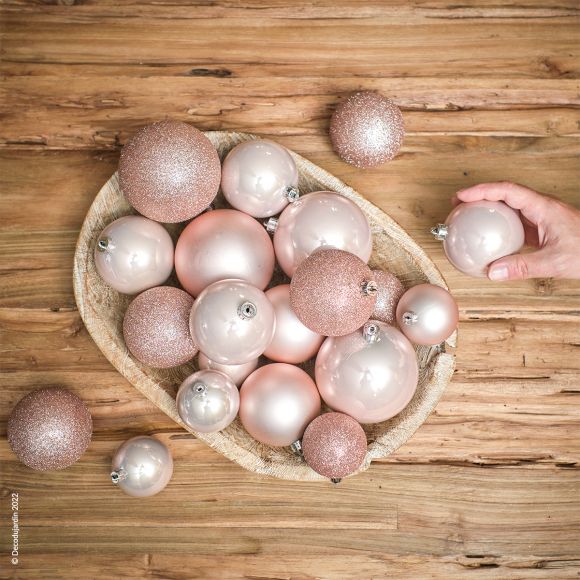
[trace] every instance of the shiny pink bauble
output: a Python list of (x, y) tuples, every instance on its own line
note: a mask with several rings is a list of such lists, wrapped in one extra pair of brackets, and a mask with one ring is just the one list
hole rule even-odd
[(356, 204), (347, 198), (334, 192), (322, 191), (304, 195), (285, 209), (279, 218), (274, 235), (274, 246), (278, 262), (286, 274), (292, 277), (300, 263), (318, 248), (334, 248), (344, 250), (357, 255), (363, 262), (368, 262), (372, 252), (373, 242), (370, 227), (366, 216)]
[(411, 342), (421, 345), (436, 345), (450, 337), (457, 327), (459, 316), (458, 307), (454, 299), (447, 290), (439, 286), (431, 284), (419, 284), (406, 291), (399, 301), (396, 312), (397, 323), (400, 329)]
[(347, 334), (362, 326), (369, 318), (375, 306), (376, 294), (371, 270), (360, 258), (346, 251), (333, 249), (321, 249), (316, 251), (299, 266), (291, 281), (290, 294), (291, 307), (301, 322), (312, 331), (325, 336), (339, 336)]
[(146, 126), (136, 133), (122, 149), (119, 165), (119, 186), (130, 204), (140, 213), (153, 220), (166, 223), (182, 222), (194, 217), (208, 207), (217, 194), (221, 177), (221, 165), (216, 149), (204, 134), (189, 124), (175, 121), (163, 121)]
[(127, 308), (123, 322), (123, 335), (127, 348), (136, 359), (148, 366), (155, 368), (169, 368), (187, 363), (192, 360), (198, 350), (192, 339), (189, 328), (189, 318), (193, 303), (193, 298), (181, 289), (165, 286), (150, 289), (138, 295)]
[(212, 360), (222, 364), (238, 365), (250, 362), (261, 355), (272, 340), (276, 324), (274, 308), (264, 293), (260, 289), (240, 280), (224, 280), (210, 285), (197, 298), (191, 311), (190, 322), (191, 335), (201, 351)]
[(414, 395), (418, 382), (418, 367), (416, 355), (412, 345), (399, 330), (385, 323), (371, 320), (365, 327), (345, 336), (327, 338), (323, 344), (316, 359), (315, 374), (316, 382), (322, 398), (331, 409), (348, 414), (361, 423), (379, 423), (396, 415), (405, 408)]
[(208, 211), (194, 220), (184, 229), (177, 243), (175, 253), (175, 267), (178, 278), (184, 289), (194, 296), (199, 295), (202, 290), (214, 282), (226, 279), (241, 279), (263, 290), (267, 286), (273, 274), (275, 259), (272, 243), (264, 227), (253, 218), (240, 211), (228, 209)]
[(173, 267), (174, 253), (173, 242), (167, 230), (160, 224), (141, 216), (126, 216), (116, 220), (104, 228), (97, 238), (94, 255), (95, 265), (98, 273), (105, 283), (122, 294), (135, 294), (156, 286), (162, 285), (170, 277)]
[(325, 337), (304, 326), (295, 313), (290, 304), (290, 285), (286, 284), (271, 288), (267, 291), (266, 295), (274, 307), (276, 318), (276, 326), (273, 339), (263, 355), (274, 361), (296, 364), (304, 362), (315, 355), (323, 341)]
[(377, 320), (391, 324), (395, 324), (396, 314), (396, 308), (399, 300), (404, 293), (405, 289), (402, 283), (395, 275), (390, 272), (381, 270), (372, 270), (373, 278), (377, 285), (377, 297), (375, 307), (371, 317), (372, 319)]
[(286, 148), (270, 140), (253, 140), (240, 143), (230, 151), (223, 162), (221, 186), (225, 198), (233, 207), (255, 217), (268, 217), (280, 213), (298, 193), (298, 171), (294, 160)]
[(228, 376), (234, 383), (239, 388), (243, 382), (257, 367), (259, 360), (258, 358), (253, 359), (246, 363), (235, 365), (230, 365), (218, 363), (207, 357), (204, 353), (200, 352), (198, 356), (198, 366), (200, 370), (213, 370), (221, 372)]
[(307, 425), (320, 413), (321, 403), (318, 391), (314, 382), (306, 372), (293, 365), (282, 363), (273, 363), (262, 367), (252, 373), (243, 384), (240, 393), (241, 400), (239, 414), (241, 422), (250, 435), (259, 442), (273, 446), (288, 446), (300, 439)]
[(524, 228), (518, 213), (503, 202), (482, 200), (460, 204), (453, 209), (444, 223), (431, 230), (438, 239), (443, 239), (444, 250), (450, 262), (460, 271), (474, 277), (486, 277), (489, 265), (500, 258), (518, 252), (523, 247), (525, 240)]

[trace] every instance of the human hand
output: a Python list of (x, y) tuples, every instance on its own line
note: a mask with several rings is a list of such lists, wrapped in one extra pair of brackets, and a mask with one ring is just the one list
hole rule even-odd
[(470, 202), (482, 200), (502, 201), (515, 210), (519, 210), (525, 232), (526, 245), (538, 248), (533, 252), (507, 256), (492, 263), (489, 268), (488, 275), (491, 280), (498, 281), (551, 277), (580, 279), (580, 210), (551, 197), (543, 195), (526, 187), (508, 182), (497, 182), (480, 184), (457, 192), (452, 201), (453, 205), (463, 202)]

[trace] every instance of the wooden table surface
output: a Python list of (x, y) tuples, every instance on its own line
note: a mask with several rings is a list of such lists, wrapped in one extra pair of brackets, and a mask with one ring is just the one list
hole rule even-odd
[[(0, 577), (5, 578), (382, 578), (577, 578), (580, 574), (580, 283), (547, 279), (499, 285), (463, 276), (451, 268), (427, 229), (448, 214), (450, 196), (458, 189), (481, 181), (510, 179), (580, 205), (579, 26), (577, 0), (452, 3), (441, 0), (366, 1), (324, 0), (300, 4), (285, 0), (201, 1), (64, 0), (57, 2), (3, 0), (2, 61), (0, 306), (2, 383), (0, 390), (1, 527)], [(402, 224), (439, 265), (461, 307), (460, 337), (455, 377), (433, 414), (404, 447), (363, 474), (339, 484), (286, 482), (257, 476), (229, 462), (181, 430), (121, 378), (96, 348), (79, 318), (72, 292), (71, 267), (77, 233), (94, 195), (116, 168), (120, 147), (141, 125), (167, 117), (190, 122), (202, 129), (236, 129), (274, 138), (346, 181)], [(14, 404), (32, 388), (62, 384), (87, 400), (94, 418), (94, 438), (82, 460), (66, 471), (42, 474), (17, 463), (5, 440), (6, 419)], [(331, 111), (351, 90), (376, 88), (402, 106), (408, 133), (401, 155), (384, 167), (363, 171), (342, 163), (331, 150), (327, 133)], [(174, 478), (164, 493), (145, 501), (129, 498), (112, 488), (107, 477), (112, 453), (122, 441), (137, 434), (154, 434), (169, 445), (176, 459)], [(20, 563), (10, 565), (10, 493), (20, 493)]]

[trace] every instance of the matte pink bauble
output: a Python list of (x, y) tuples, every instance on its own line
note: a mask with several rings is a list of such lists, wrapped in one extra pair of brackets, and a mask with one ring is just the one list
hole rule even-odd
[(162, 285), (169, 277), (173, 269), (174, 251), (172, 239), (167, 231), (161, 224), (140, 216), (126, 216), (116, 220), (103, 229), (96, 242), (94, 257), (97, 271), (104, 282), (115, 290), (124, 294), (135, 294), (156, 286)]
[(377, 320), (391, 324), (395, 324), (396, 312), (396, 308), (399, 300), (406, 290), (400, 280), (391, 272), (379, 270), (372, 270), (373, 278), (377, 285), (377, 297), (375, 307), (371, 317), (372, 319)]
[(237, 210), (223, 209), (206, 212), (194, 220), (184, 229), (176, 245), (175, 258), (176, 272), (182, 287), (196, 297), (205, 288), (214, 282), (226, 279), (241, 279), (263, 290), (267, 286), (273, 274), (275, 259), (272, 243), (266, 231), (255, 219)]
[(146, 126), (138, 131), (122, 149), (119, 165), (119, 185), (130, 204), (140, 213), (153, 220), (166, 223), (182, 222), (194, 217), (206, 209), (216, 196), (221, 178), (221, 165), (216, 149), (204, 134), (189, 124), (175, 121), (163, 121)]
[(305, 371), (293, 365), (282, 363), (273, 363), (262, 367), (252, 373), (243, 384), (240, 393), (241, 398), (239, 415), (242, 423), (250, 435), (262, 443), (273, 446), (287, 446), (300, 439), (307, 425), (320, 413), (321, 403), (319, 394), (314, 382)]
[(368, 220), (359, 207), (349, 199), (334, 192), (322, 191), (304, 195), (285, 209), (278, 220), (274, 235), (274, 246), (278, 262), (286, 274), (292, 277), (300, 263), (318, 248), (332, 248), (344, 250), (357, 255), (363, 262), (368, 262), (372, 252), (373, 240)]
[(396, 314), (397, 322), (401, 330), (411, 342), (421, 345), (436, 345), (449, 338), (456, 328), (458, 323), (459, 317), (458, 307), (454, 299), (447, 290), (439, 286), (431, 284), (419, 284), (407, 290), (398, 303)]
[(301, 443), (305, 461), (313, 470), (322, 475), (336, 481), (354, 472), (361, 467), (366, 455), (367, 447), (367, 441), (365, 433), (360, 424), (347, 414), (333, 412), (321, 415), (313, 420), (306, 429)]
[(299, 266), (291, 281), (290, 300), (292, 308), (301, 322), (308, 328), (317, 333), (326, 336), (339, 336), (347, 334), (362, 326), (369, 318), (375, 306), (376, 298), (376, 286), (370, 269), (360, 258), (348, 252), (334, 249), (321, 249), (316, 251)]
[(270, 140), (253, 140), (238, 144), (228, 154), (223, 162), (221, 187), (225, 198), (233, 207), (255, 217), (268, 217), (279, 213), (290, 203), (298, 199), (298, 172), (294, 160), (286, 148)]
[(436, 239), (443, 240), (444, 250), (450, 262), (459, 270), (473, 277), (486, 277), (489, 265), (500, 258), (518, 252), (523, 247), (525, 239), (524, 228), (518, 213), (503, 202), (482, 200), (473, 202), (461, 203), (453, 209), (447, 218), (445, 224), (439, 224), (431, 230)]
[(326, 338), (316, 358), (315, 376), (320, 395), (330, 408), (348, 414), (361, 423), (379, 423), (396, 415), (407, 406), (414, 394), (418, 383), (418, 366), (415, 352), (411, 344), (399, 330), (385, 323), (377, 321), (371, 321), (362, 328), (346, 336)]
[(304, 326), (295, 313), (290, 304), (290, 285), (286, 284), (271, 288), (267, 291), (266, 295), (274, 307), (276, 318), (276, 326), (273, 339), (263, 354), (273, 361), (297, 364), (304, 362), (315, 355), (323, 341), (325, 337)]
[(262, 291), (241, 280), (224, 280), (210, 285), (199, 295), (191, 311), (190, 322), (191, 335), (201, 351), (211, 359), (219, 363), (230, 365), (239, 365), (252, 361), (263, 353), (271, 341), (275, 330), (275, 314), (273, 306)]
[(228, 376), (234, 383), (239, 388), (243, 382), (257, 367), (259, 360), (258, 358), (253, 359), (246, 363), (238, 365), (230, 365), (218, 363), (208, 358), (204, 353), (200, 352), (198, 358), (198, 366), (200, 370), (213, 370), (221, 372)]
[(198, 350), (192, 339), (189, 328), (189, 317), (193, 304), (193, 298), (181, 289), (165, 286), (150, 289), (138, 295), (127, 308), (123, 323), (123, 333), (126, 346), (134, 357), (145, 365), (155, 368), (169, 368), (189, 362), (194, 357)]

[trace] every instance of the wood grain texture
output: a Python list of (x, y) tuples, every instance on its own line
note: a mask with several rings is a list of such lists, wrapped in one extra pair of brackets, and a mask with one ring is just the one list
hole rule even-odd
[[(458, 189), (484, 180), (511, 179), (580, 205), (579, 9), (576, 0), (456, 3), (440, 0), (323, 0), (312, 3), (248, 0), (237, 2), (72, 0), (48, 1), (3, 0), (1, 17), (0, 234), (0, 431), (4, 435), (8, 413), (20, 397), (38, 386), (63, 384), (87, 400), (95, 421), (95, 438), (83, 459), (68, 471), (48, 475), (31, 472), (16, 462), (3, 436), (0, 442), (0, 578), (373, 578), (577, 579), (580, 572), (580, 283), (542, 280), (500, 285), (464, 277), (449, 266), (427, 229), (447, 215), (449, 197)], [(119, 148), (140, 125), (166, 116), (191, 122), (205, 130), (240, 130), (271, 136), (343, 180), (397, 220), (427, 252), (442, 271), (460, 305), (461, 328), (455, 376), (433, 414), (405, 446), (364, 473), (337, 486), (275, 480), (247, 473), (184, 432), (137, 393), (107, 362), (90, 339), (75, 307), (71, 272), (76, 236), (95, 194), (116, 168)], [(362, 87), (380, 90), (401, 104), (409, 133), (400, 156), (388, 165), (366, 172), (347, 166), (332, 153), (326, 133), (332, 108), (351, 91)], [(176, 460), (175, 478), (164, 493), (143, 503), (114, 494), (106, 480), (111, 455), (124, 438), (141, 433), (155, 434), (169, 444)], [(9, 497), (12, 490), (20, 492), (23, 553), (18, 568), (9, 565)]]

